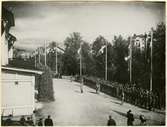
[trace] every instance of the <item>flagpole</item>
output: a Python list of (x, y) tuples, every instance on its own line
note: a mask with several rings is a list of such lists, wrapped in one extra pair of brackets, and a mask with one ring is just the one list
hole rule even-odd
[(80, 77), (82, 77), (82, 55), (81, 52), (82, 54), (81, 50), (82, 52), (81, 45), (80, 43), (80, 51), (81, 49), (80, 54)]
[(40, 49), (38, 47), (38, 61), (40, 65)]
[(151, 45), (150, 43), (151, 47), (151, 64), (150, 77), (150, 91), (152, 91), (152, 77), (153, 65), (152, 61), (153, 49), (153, 31), (151, 31)]
[(35, 69), (36, 67), (36, 50), (35, 52)]
[(129, 48), (130, 52), (130, 63), (129, 67), (130, 71), (130, 83), (132, 83), (132, 37), (130, 37), (130, 50)]
[(105, 64), (105, 80), (107, 80), (107, 41), (106, 43), (106, 48), (105, 61), (106, 61)]
[(44, 42), (45, 52), (45, 67), (46, 65), (46, 42)]
[(58, 73), (57, 62), (57, 42), (56, 45), (56, 75)]

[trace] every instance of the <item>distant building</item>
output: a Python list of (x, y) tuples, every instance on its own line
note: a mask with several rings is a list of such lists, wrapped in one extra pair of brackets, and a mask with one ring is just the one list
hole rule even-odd
[(21, 48), (16, 47), (18, 48), (15, 47), (14, 50), (13, 58), (21, 58), (25, 60), (30, 58), (31, 56), (31, 52)]
[(134, 46), (142, 51), (145, 49), (146, 45), (146, 37), (143, 35), (135, 35), (134, 38)]

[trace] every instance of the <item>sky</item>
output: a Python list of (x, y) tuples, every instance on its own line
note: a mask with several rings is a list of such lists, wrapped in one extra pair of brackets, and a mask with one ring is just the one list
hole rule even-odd
[(6, 2), (2, 4), (9, 9), (14, 13), (15, 19), (15, 27), (12, 27), (10, 31), (17, 39), (15, 43), (15, 47), (20, 47), (28, 49), (34, 49), (44, 44), (44, 42), (48, 43), (52, 41), (55, 41), (62, 45), (64, 40), (68, 36), (73, 32), (80, 32), (84, 40), (91, 43), (100, 35), (104, 36), (108, 41), (112, 42), (114, 35), (122, 35), (125, 37), (129, 36), (133, 34), (143, 34), (151, 29), (151, 27), (155, 28), (157, 24), (161, 22), (165, 22), (165, 4), (156, 2), (95, 2), (61, 2), (41, 2)]

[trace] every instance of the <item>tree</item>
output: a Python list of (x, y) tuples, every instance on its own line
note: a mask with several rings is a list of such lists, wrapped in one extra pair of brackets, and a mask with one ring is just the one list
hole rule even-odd
[(54, 95), (53, 86), (52, 73), (51, 69), (47, 66), (41, 65), (43, 64), (39, 64), (38, 63), (37, 68), (43, 71), (43, 74), (39, 77), (38, 78), (38, 84), (39, 82), (38, 87), (38, 92), (39, 92), (38, 96), (38, 100), (41, 101), (54, 101)]
[[(142, 40), (143, 38), (143, 44), (144, 42), (145, 46), (142, 50), (139, 46), (133, 45), (132, 47), (133, 47), (132, 54), (132, 77), (133, 75), (132, 82), (134, 83), (139, 87), (141, 87), (145, 89), (149, 89), (150, 72), (150, 51), (149, 47), (150, 43), (148, 42), (146, 42), (146, 37), (145, 35), (141, 35)], [(132, 43), (135, 44), (134, 43), (136, 36), (135, 34), (132, 38), (133, 38), (133, 39)], [(147, 46), (145, 45), (148, 44)]]
[(165, 38), (166, 28), (164, 23), (160, 23), (162, 24), (158, 24), (155, 30), (153, 30), (153, 91), (155, 91), (159, 93), (159, 96), (161, 96), (161, 103), (162, 101), (164, 106), (165, 104), (165, 42), (166, 42)]
[(128, 70), (128, 65), (125, 60), (126, 59), (124, 59), (126, 55), (127, 57), (128, 51), (128, 44), (129, 40), (122, 39), (124, 38), (120, 35), (118, 37), (116, 36), (114, 37), (113, 44), (113, 50), (112, 54), (113, 60), (113, 64), (115, 68), (115, 72), (113, 76), (113, 80), (118, 81), (116, 82), (124, 83), (128, 82), (129, 77)]
[(107, 45), (105, 44), (109, 42), (104, 38), (104, 37), (100, 35), (101, 36), (98, 36), (95, 40), (92, 45), (92, 55), (94, 60), (95, 68), (94, 72), (98, 78), (99, 77), (104, 78), (105, 74), (105, 51), (101, 54), (99, 54), (99, 50), (100, 50), (102, 46)]
[(83, 41), (81, 36), (80, 33), (76, 32), (75, 32), (71, 34), (70, 35), (70, 36), (65, 39), (64, 43), (65, 47), (65, 51), (63, 57), (63, 72), (66, 74), (70, 75), (79, 74), (79, 63), (78, 54), (77, 52), (80, 46), (80, 45)]
[(86, 42), (84, 41), (83, 40), (81, 53), (82, 57), (82, 61), (83, 75), (91, 75), (94, 70), (93, 61), (92, 56), (90, 51), (91, 51), (90, 45)]

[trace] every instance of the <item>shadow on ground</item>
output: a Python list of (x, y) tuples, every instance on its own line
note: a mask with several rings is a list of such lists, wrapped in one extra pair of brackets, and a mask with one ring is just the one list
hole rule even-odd
[(96, 92), (90, 91), (88, 91), (90, 92), (88, 93), (97, 94)]
[(121, 102), (111, 101), (110, 102), (121, 105)]

